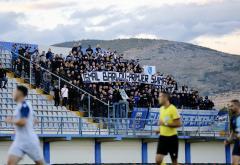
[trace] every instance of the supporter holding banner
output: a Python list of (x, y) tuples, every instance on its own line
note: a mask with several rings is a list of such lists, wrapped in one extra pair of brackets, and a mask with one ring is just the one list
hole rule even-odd
[(84, 82), (92, 83), (103, 82), (135, 82), (147, 84), (151, 84), (162, 85), (164, 80), (163, 76), (157, 76), (148, 74), (132, 73), (119, 72), (109, 71), (102, 71), (100, 72), (96, 71), (94, 71), (92, 72), (83, 73), (82, 75), (82, 78)]

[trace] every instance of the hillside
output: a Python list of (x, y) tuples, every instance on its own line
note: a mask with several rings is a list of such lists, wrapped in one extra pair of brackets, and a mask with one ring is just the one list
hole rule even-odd
[[(174, 76), (180, 84), (185, 84), (196, 88), (204, 95), (214, 95), (219, 94), (224, 92), (235, 91), (240, 90), (240, 56), (225, 53), (203, 47), (181, 42), (162, 40), (138, 39), (118, 39), (109, 41), (101, 40), (85, 40), (79, 41), (82, 43), (83, 47), (87, 47), (89, 44), (94, 46), (99, 43), (103, 48), (110, 48), (124, 54), (125, 58), (131, 59), (136, 58), (140, 59), (143, 65), (153, 65), (157, 66), (157, 70), (161, 72), (170, 74)], [(66, 47), (72, 47), (74, 42), (66, 42), (62, 43), (56, 44), (53, 46)]]
[(214, 95), (210, 97), (211, 101), (212, 99), (214, 103), (216, 108), (220, 108), (227, 107), (230, 101), (234, 99), (239, 99), (240, 97), (240, 91), (228, 91), (230, 92), (226, 92), (219, 94)]

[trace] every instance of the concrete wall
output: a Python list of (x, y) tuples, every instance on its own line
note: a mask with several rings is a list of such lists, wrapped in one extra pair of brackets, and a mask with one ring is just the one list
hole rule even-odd
[(141, 140), (123, 140), (125, 141), (111, 142), (103, 142), (101, 145), (101, 158), (103, 163), (120, 163), (118, 162), (125, 163), (140, 163), (142, 162), (141, 157)]
[(64, 163), (94, 163), (95, 161), (94, 156), (95, 158), (94, 151), (94, 140), (89, 140), (83, 139), (81, 140), (64, 141), (56, 142), (51, 142), (50, 145), (50, 160), (51, 164)]
[[(150, 142), (152, 143), (148, 143), (148, 162), (151, 163), (155, 163), (155, 156), (157, 148), (157, 142)], [(179, 157), (178, 161), (181, 163), (185, 163), (185, 143), (184, 141), (180, 141), (179, 144)], [(170, 163), (171, 161), (170, 157), (171, 156), (167, 155), (164, 160), (165, 163)]]
[(191, 146), (191, 159), (192, 163), (225, 163), (225, 147), (223, 143), (224, 142), (202, 142), (200, 143), (192, 143)]
[[(11, 145), (12, 141), (0, 141), (0, 164), (3, 165), (6, 163), (8, 150)], [(34, 162), (26, 156), (21, 160), (21, 164), (34, 164)], [(42, 142), (41, 145), (42, 147)]]
[[(120, 141), (108, 142), (96, 142), (95, 139), (75, 139), (68, 141), (63, 141), (45, 142), (41, 144), (44, 149), (45, 156), (50, 159), (49, 163), (93, 163), (97, 162), (108, 163), (141, 163), (145, 161), (149, 163), (155, 163), (155, 155), (157, 146), (157, 142), (148, 142), (143, 148), (142, 139), (134, 139), (130, 140), (128, 139)], [(200, 142), (189, 143), (188, 147), (185, 143), (185, 140), (180, 140), (179, 147), (179, 163), (185, 163), (187, 159), (192, 163), (226, 163), (226, 151), (228, 152), (228, 158), (230, 158), (230, 150), (225, 150), (225, 146), (224, 146), (222, 141)], [(7, 152), (11, 144), (11, 141), (0, 141), (0, 164), (4, 164), (6, 162)], [(21, 163), (24, 164), (29, 164), (34, 163), (26, 157), (25, 157)], [(167, 163), (170, 163), (170, 157), (168, 156), (163, 160)]]

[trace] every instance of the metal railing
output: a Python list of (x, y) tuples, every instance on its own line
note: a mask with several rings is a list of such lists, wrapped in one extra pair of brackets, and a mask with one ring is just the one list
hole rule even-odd
[[(144, 136), (153, 137), (157, 135), (155, 132), (159, 127), (150, 123), (157, 123), (157, 120), (145, 119), (118, 118), (90, 118), (68, 117), (61, 117), (41, 116), (37, 116), (38, 122), (35, 126), (36, 132), (40, 135), (46, 135), (50, 134), (57, 135), (65, 135), (88, 136), (116, 136), (133, 137), (137, 137)], [(217, 138), (221, 137), (223, 138), (229, 135), (229, 130), (217, 130), (210, 126), (208, 129), (201, 127), (197, 127), (194, 129), (189, 129), (189, 127), (183, 125), (178, 131), (179, 136), (188, 137), (208, 137)], [(5, 123), (4, 119), (10, 115), (0, 115), (0, 134), (13, 134), (13, 129), (14, 131), (13, 125)], [(198, 121), (200, 126), (202, 121)]]
[[(109, 112), (113, 109), (109, 102), (110, 101), (106, 102), (100, 99), (83, 89), (82, 89), (72, 82), (63, 77), (56, 74), (50, 71), (50, 68), (44, 67), (39, 64), (35, 61), (33, 61), (33, 56), (30, 56), (30, 58), (27, 58), (19, 54), (14, 54), (19, 57), (13, 61), (12, 56), (13, 51), (11, 53), (7, 51), (2, 47), (0, 49), (0, 56), (4, 55), (8, 53), (11, 58), (11, 68), (7, 68), (14, 72), (16, 77), (22, 78), (31, 85), (42, 89), (46, 93), (53, 95), (56, 88), (60, 91), (64, 84), (67, 84), (75, 93), (76, 97), (71, 98), (71, 100), (69, 96), (68, 103), (70, 110), (79, 110), (87, 112), (88, 117), (94, 116), (98, 116), (94, 114), (99, 109), (105, 113), (100, 117), (110, 117), (113, 112)], [(56, 101), (59, 102), (60, 98)], [(73, 93), (69, 93), (70, 96)]]
[[(158, 127), (152, 124), (146, 124), (149, 123), (154, 123), (158, 122), (157, 120), (143, 119), (119, 118), (110, 118), (110, 111), (111, 106), (107, 103), (97, 98), (88, 92), (80, 88), (67, 80), (56, 74), (50, 71), (41, 65), (36, 63), (31, 60), (19, 55), (22, 60), (23, 60), (22, 69), (24, 69), (26, 73), (18, 75), (18, 68), (12, 68), (15, 74), (23, 78), (30, 84), (36, 86), (36, 78), (38, 78), (34, 69), (37, 67), (39, 68), (41, 72), (40, 76), (43, 76), (43, 72), (51, 75), (51, 84), (56, 84), (59, 90), (63, 84), (67, 84), (77, 90), (80, 94), (84, 94), (81, 100), (75, 100), (75, 103), (84, 103), (80, 109), (85, 109), (88, 113), (88, 118), (71, 117), (55, 116), (37, 116), (39, 122), (35, 127), (38, 134), (54, 134), (61, 135), (76, 134), (77, 136), (88, 135), (99, 135), (103, 136), (107, 135), (136, 136), (155, 136), (154, 130)], [(194, 129), (190, 129), (186, 126), (179, 128), (179, 135), (186, 136), (195, 136), (199, 137), (204, 136), (218, 137), (223, 132), (215, 129), (209, 125), (208, 129), (201, 126), (202, 121), (200, 119), (196, 118), (195, 122), (197, 123)], [(13, 126), (5, 123), (4, 120), (7, 115), (0, 115), (0, 134), (13, 133)], [(101, 117), (95, 118), (90, 116), (98, 116), (91, 113), (96, 109), (103, 111), (107, 113), (106, 117)], [(44, 87), (47, 80), (43, 79), (40, 84), (40, 87)], [(4, 49), (0, 49), (0, 55), (7, 53)], [(226, 130), (224, 135), (228, 135), (228, 130)], [(228, 122), (225, 123), (228, 125)]]

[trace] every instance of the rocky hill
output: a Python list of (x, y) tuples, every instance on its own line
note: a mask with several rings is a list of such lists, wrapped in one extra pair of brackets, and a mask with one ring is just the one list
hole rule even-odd
[[(219, 94), (224, 92), (235, 91), (240, 90), (240, 56), (230, 54), (221, 52), (204, 47), (199, 46), (187, 43), (163, 40), (137, 39), (117, 39), (115, 40), (81, 40), (83, 47), (87, 47), (89, 44), (93, 46), (100, 44), (102, 48), (110, 48), (124, 54), (125, 58), (132, 59), (139, 59), (143, 65), (153, 65), (157, 66), (157, 70), (161, 72), (173, 75), (179, 83), (187, 85), (198, 89), (202, 95), (214, 95)], [(53, 45), (55, 46), (64, 47), (71, 47), (75, 41), (70, 42), (66, 42)]]

